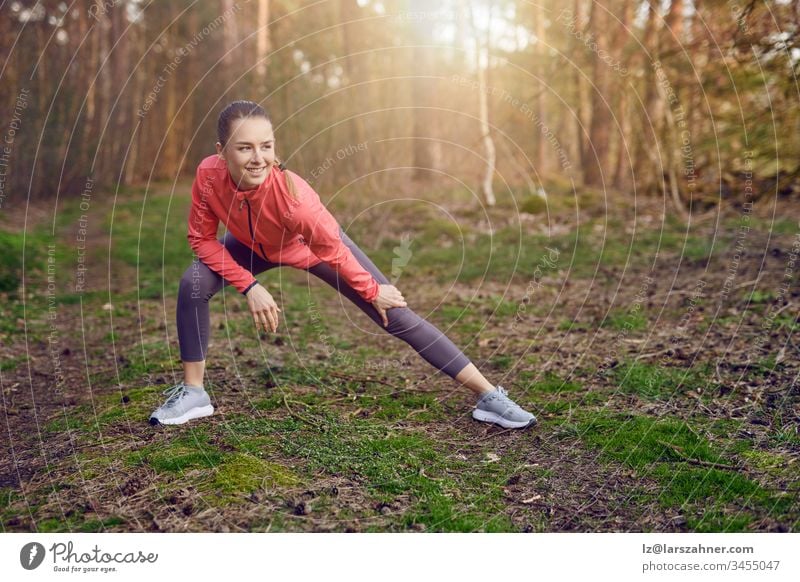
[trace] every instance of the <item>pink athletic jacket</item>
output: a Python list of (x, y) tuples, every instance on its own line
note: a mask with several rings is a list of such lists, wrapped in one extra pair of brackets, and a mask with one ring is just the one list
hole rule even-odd
[[(270, 173), (257, 189), (243, 191), (238, 190), (227, 168), (226, 162), (214, 154), (205, 158), (198, 167), (192, 189), (192, 201), (188, 223), (188, 238), (190, 246), (202, 262), (233, 285), (238, 291), (244, 293), (257, 282), (252, 273), (237, 263), (217, 238), (217, 231), (220, 220), (234, 237), (266, 260), (305, 269), (326, 261), (366, 301), (373, 301), (379, 293), (379, 284), (369, 272), (362, 267), (339, 236), (340, 226), (321, 201), (318, 195), (309, 184), (295, 173), (273, 166)], [(298, 197), (296, 201), (289, 192), (283, 172), (291, 174)]]

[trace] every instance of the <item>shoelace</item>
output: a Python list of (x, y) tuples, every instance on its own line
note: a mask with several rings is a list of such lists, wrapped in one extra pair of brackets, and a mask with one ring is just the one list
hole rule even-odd
[(496, 397), (509, 407), (521, 410), (521, 407), (508, 397), (508, 393), (503, 387), (498, 385), (497, 388), (498, 396)]
[(168, 397), (163, 407), (170, 407), (176, 403), (186, 394), (187, 390), (186, 385), (182, 382), (168, 389), (163, 392)]

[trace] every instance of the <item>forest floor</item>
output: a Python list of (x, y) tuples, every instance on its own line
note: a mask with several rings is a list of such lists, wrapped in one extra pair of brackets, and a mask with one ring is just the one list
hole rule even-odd
[(756, 206), (751, 214), (735, 208), (682, 222), (658, 200), (610, 200), (595, 194), (556, 198), (547, 207), (527, 198), (523, 214), (508, 196), (488, 212), (465, 193), (444, 192), (419, 199), (330, 206), (348, 233), (402, 291), (411, 307), (443, 330), (492, 381), (505, 386), (516, 401), (536, 414), (540, 422), (527, 430), (506, 430), (472, 420), (473, 396), (381, 329), (329, 287), (298, 269), (279, 269), (259, 276), (284, 310), (278, 334), (256, 333), (244, 299), (229, 287), (212, 300), (212, 336), (206, 381), (216, 413), (177, 427), (151, 427), (146, 420), (181, 374), (174, 318), (178, 281), (193, 257), (185, 239), (189, 183), (174, 194), (164, 185), (94, 198), (81, 210), (79, 199), (29, 213), (7, 220), (4, 229), (25, 242), (24, 291), (0, 300), (0, 379), (5, 437), (0, 462), (0, 523), (3, 531), (445, 531), (564, 532), (797, 531), (800, 526), (800, 394), (797, 351), (800, 228), (788, 218), (800, 212)]

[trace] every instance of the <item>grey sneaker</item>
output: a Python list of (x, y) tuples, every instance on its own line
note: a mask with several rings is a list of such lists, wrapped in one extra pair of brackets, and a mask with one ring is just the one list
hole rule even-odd
[(495, 423), (505, 428), (525, 428), (536, 423), (536, 417), (523, 409), (508, 397), (508, 392), (499, 384), (495, 390), (486, 394), (479, 399), (472, 413), (474, 419), (485, 422)]
[(209, 397), (203, 388), (186, 385), (183, 381), (163, 392), (167, 397), (166, 402), (151, 414), (149, 421), (151, 425), (165, 424), (170, 425), (182, 424), (192, 419), (208, 416), (215, 412)]

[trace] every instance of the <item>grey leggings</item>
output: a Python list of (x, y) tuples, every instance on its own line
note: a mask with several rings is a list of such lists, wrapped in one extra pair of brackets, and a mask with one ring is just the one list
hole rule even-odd
[[(384, 327), (381, 317), (373, 305), (365, 300), (326, 263), (323, 262), (307, 270), (343, 294), (383, 329), (406, 342), (433, 366), (453, 378), (471, 361), (437, 328), (406, 307), (395, 307), (387, 310), (388, 327)], [(181, 358), (185, 363), (205, 360), (209, 341), (210, 299), (229, 283), (197, 259), (183, 274), (180, 282), (176, 316)], [(220, 241), (232, 255), (235, 261), (255, 275), (282, 264), (266, 261), (228, 232)], [(388, 280), (364, 253), (341, 229), (340, 237), (361, 265), (374, 276), (379, 283), (388, 284)]]

